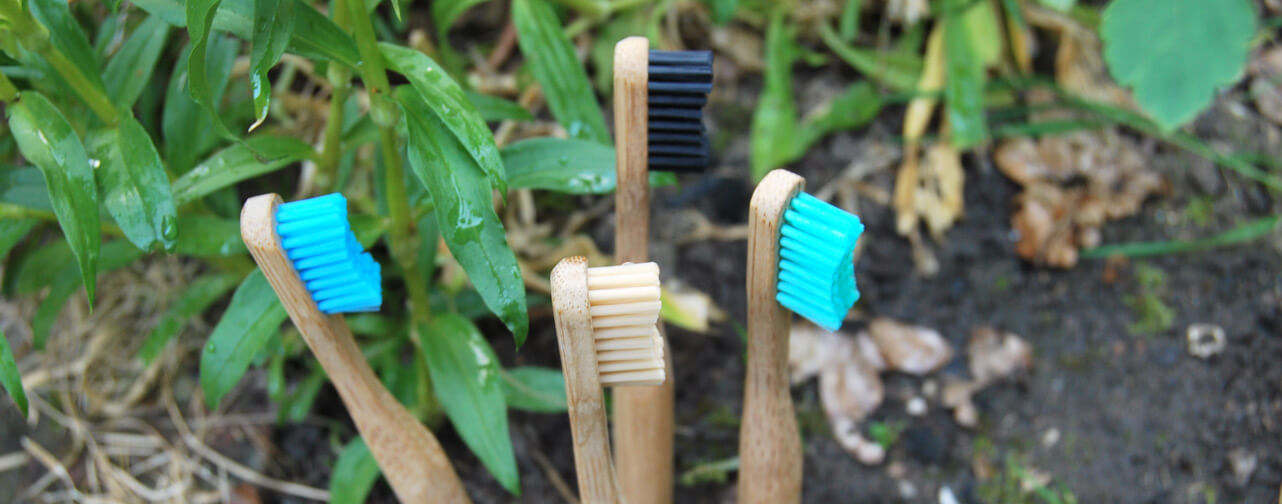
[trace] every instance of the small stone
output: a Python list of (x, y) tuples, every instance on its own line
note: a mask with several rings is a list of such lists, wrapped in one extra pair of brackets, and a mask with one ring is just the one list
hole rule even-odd
[(1238, 448), (1229, 452), (1228, 457), (1228, 461), (1233, 473), (1234, 479), (1238, 486), (1244, 486), (1249, 482), (1252, 475), (1258, 465), (1258, 459), (1255, 454), (1243, 448)]
[(1060, 431), (1056, 428), (1051, 428), (1044, 433), (1041, 440), (1043, 447), (1050, 449), (1057, 444), (1060, 439), (1061, 435)]
[(954, 408), (954, 420), (963, 427), (970, 428), (974, 428), (978, 423), (978, 412), (976, 407), (971, 402), (967, 402)]
[(910, 416), (921, 417), (927, 413), (928, 408), (926, 400), (918, 395), (917, 397), (912, 397), (906, 404), (906, 411)]
[(907, 470), (905, 465), (901, 462), (896, 461), (888, 465), (887, 470), (887, 474), (893, 478), (900, 479), (906, 477)]
[(914, 499), (918, 493), (916, 486), (911, 482), (907, 480), (899, 480), (897, 483), (897, 487), (899, 494), (902, 499), (909, 500)]
[(1227, 344), (1225, 332), (1219, 325), (1200, 323), (1191, 325), (1187, 328), (1186, 335), (1188, 352), (1195, 357), (1202, 359), (1208, 359), (1223, 352)]

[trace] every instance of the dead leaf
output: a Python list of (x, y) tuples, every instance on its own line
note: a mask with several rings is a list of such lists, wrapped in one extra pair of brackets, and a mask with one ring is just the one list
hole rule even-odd
[(945, 365), (951, 360), (953, 353), (952, 348), (937, 331), (925, 327), (908, 325), (886, 318), (877, 318), (870, 323), (868, 333), (876, 344), (889, 369), (920, 376), (937, 370)]
[(760, 33), (739, 27), (735, 25), (714, 28), (711, 33), (711, 44), (718, 54), (727, 56), (742, 71), (752, 73), (761, 72), (764, 68), (762, 41)]
[(812, 324), (803, 322), (793, 323), (789, 338), (789, 357), (788, 361), (790, 381), (793, 385), (799, 384), (817, 375), (827, 363), (831, 354), (831, 349), (824, 346), (825, 341), (823, 337), (826, 331)]
[(915, 231), (918, 222), (916, 199), (919, 185), (918, 144), (930, 122), (939, 99), (934, 94), (943, 88), (945, 74), (942, 29), (936, 26), (932, 31), (928, 40), (923, 71), (917, 86), (917, 91), (923, 95), (911, 101), (905, 114), (903, 133), (905, 139), (904, 160), (897, 174), (893, 201), (897, 216), (897, 231), (905, 236)]
[(1081, 29), (1072, 29), (1061, 32), (1059, 48), (1056, 55), (1056, 81), (1068, 92), (1088, 99), (1107, 103), (1131, 110), (1137, 110), (1136, 104), (1130, 94), (1113, 82), (1103, 62), (1099, 38), (1092, 31)]
[(1099, 229), (1105, 222), (1134, 215), (1148, 197), (1165, 189), (1165, 181), (1148, 169), (1144, 157), (1132, 140), (1122, 136), (1114, 129), (1070, 133), (1036, 139), (1016, 139), (1002, 143), (993, 156), (1000, 171), (1025, 188), (1015, 199), (1016, 212), (1012, 215), (1012, 228), (1018, 232), (1017, 254), (1032, 262), (1063, 268), (1075, 266), (1080, 248), (1097, 246), (1100, 242)]
[(826, 333), (821, 335), (821, 346), (828, 351), (829, 358), (821, 370), (819, 376), (820, 397), (830, 421), (840, 418), (850, 419), (857, 422), (876, 409), (884, 399), (884, 388), (876, 366), (864, 359), (853, 340), (839, 333)]
[(1031, 345), (1014, 333), (998, 331), (990, 327), (980, 327), (973, 330), (967, 348), (971, 376), (978, 386), (982, 387), (997, 380), (1008, 377), (1019, 371), (1027, 370), (1032, 364), (1032, 350)]
[(927, 149), (924, 163), (921, 167), (918, 190), (914, 202), (917, 212), (925, 222), (930, 231), (937, 239), (959, 219), (963, 212), (963, 192), (964, 176), (961, 163), (961, 153), (949, 143), (939, 142)]
[(877, 465), (885, 460), (885, 450), (881, 445), (862, 436), (857, 423), (845, 418), (834, 419), (830, 417), (830, 426), (834, 436), (841, 446), (857, 460), (866, 465)]
[(892, 21), (907, 25), (914, 25), (919, 21), (929, 16), (931, 12), (928, 0), (886, 0), (886, 17)]

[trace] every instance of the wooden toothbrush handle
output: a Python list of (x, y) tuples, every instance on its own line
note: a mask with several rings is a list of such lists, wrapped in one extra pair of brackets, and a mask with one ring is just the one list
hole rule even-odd
[(282, 202), (278, 195), (268, 194), (249, 199), (242, 209), (241, 220), (242, 239), (279, 298), (293, 322), (333, 383), (368, 447), (400, 501), (407, 503), (470, 503), (461, 482), (434, 436), (384, 388), (365, 359), (341, 315), (328, 316), (320, 312), (282, 248), (275, 227), (276, 207)]
[(622, 504), (617, 478), (611, 458), (609, 432), (601, 382), (597, 365), (595, 344), (591, 322), (587, 282), (587, 259), (581, 256), (573, 256), (562, 260), (554, 269), (550, 278), (555, 326), (566, 385), (567, 402), (580, 498), (584, 504)]
[[(671, 350), (665, 337), (666, 380), (659, 386), (626, 386), (614, 387), (614, 444), (616, 451), (616, 465), (621, 488), (629, 504), (669, 504), (673, 502), (674, 396), (675, 394)], [(658, 326), (663, 336), (663, 327), (661, 322)]]
[(790, 392), (787, 367), (791, 313), (775, 300), (779, 257), (779, 234), (784, 211), (791, 200), (802, 188), (805, 180), (785, 170), (776, 170), (769, 173), (759, 184), (751, 200), (747, 282), (748, 312), (748, 357), (740, 441), (741, 464), (738, 475), (738, 498), (740, 504), (790, 504), (800, 502), (802, 481), (802, 449)]

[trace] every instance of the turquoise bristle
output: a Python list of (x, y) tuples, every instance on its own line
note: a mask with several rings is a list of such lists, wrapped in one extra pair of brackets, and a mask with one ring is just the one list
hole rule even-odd
[(382, 304), (381, 270), (378, 264), (358, 243), (347, 219), (347, 202), (340, 193), (328, 195), (279, 205), (276, 213), (277, 231), (281, 238), (282, 246), (320, 310), (326, 314), (378, 310)]
[(802, 192), (792, 200), (784, 214), (780, 243), (780, 261), (776, 300), (785, 307), (830, 331), (839, 329), (848, 311), (859, 297), (854, 275), (853, 256), (857, 241), (864, 228), (858, 217)]

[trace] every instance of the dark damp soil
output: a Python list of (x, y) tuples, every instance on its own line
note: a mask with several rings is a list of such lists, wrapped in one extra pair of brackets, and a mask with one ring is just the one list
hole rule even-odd
[[(1112, 266), (1090, 259), (1067, 271), (1037, 268), (1015, 257), (1009, 223), (1015, 187), (982, 156), (966, 156), (965, 218), (940, 241), (927, 244), (940, 262), (938, 274), (927, 278), (914, 270), (909, 242), (894, 233), (893, 210), (865, 201), (860, 211), (867, 228), (857, 274), (863, 296), (856, 309), (865, 317), (886, 316), (938, 329), (961, 354), (971, 328), (986, 324), (1024, 336), (1036, 350), (1032, 372), (979, 393), (980, 426), (961, 429), (935, 401), (923, 418), (905, 414), (905, 398), (922, 387), (922, 378), (887, 376), (887, 401), (869, 420), (903, 429), (881, 466), (863, 466), (842, 450), (829, 433), (813, 381), (793, 389), (805, 443), (804, 502), (937, 502), (940, 488), (947, 485), (962, 502), (1043, 502), (993, 497), (995, 489), (1018, 483), (1002, 479), (1006, 459), (1022, 470), (1043, 473), (1082, 503), (1275, 503), (1282, 476), (1282, 246), (1278, 237), (1246, 246), (1143, 260), (1167, 275), (1166, 287), (1156, 294), (1174, 313), (1174, 325), (1159, 334), (1134, 334), (1127, 328), (1139, 317), (1124, 300), (1139, 291), (1133, 262)], [(745, 322), (745, 241), (673, 244), (676, 211), (691, 206), (724, 226), (744, 222), (751, 185), (747, 173), (747, 120), (757, 83), (746, 81), (735, 103), (717, 103), (722, 112), (710, 118), (713, 134), (728, 138), (717, 151), (720, 169), (655, 193), (652, 254), (668, 278), (678, 278), (710, 295), (731, 316), (706, 335), (670, 329), (677, 385), (677, 472), (736, 455), (745, 348), (736, 328)], [(1170, 180), (1171, 194), (1150, 200), (1139, 215), (1104, 227), (1104, 243), (1190, 238), (1210, 235), (1252, 218), (1279, 212), (1277, 196), (1205, 161), (1162, 145), (1149, 145), (1151, 166)], [(571, 443), (565, 416), (512, 412), (509, 420), (525, 493), (518, 498), (505, 494), (448, 426), (437, 432), (476, 502), (562, 502), (538, 458), (546, 457), (560, 477), (574, 488)], [(807, 177), (811, 188), (822, 187), (873, 142), (893, 142), (903, 112), (891, 109), (869, 128), (828, 138), (790, 168)], [(1239, 112), (1243, 96), (1229, 95), (1193, 127), (1200, 137), (1236, 150), (1282, 155), (1282, 135), (1271, 125)], [(545, 317), (532, 321), (529, 342), (517, 355), (506, 332), (496, 325), (487, 328), (504, 364), (559, 365), (551, 320)], [(1193, 323), (1216, 323), (1227, 333), (1227, 349), (1206, 361), (1190, 356), (1185, 347), (1185, 329)], [(288, 427), (275, 435), (285, 453), (317, 462), (307, 466), (323, 472), (334, 455), (313, 436)], [(676, 487), (676, 502), (734, 502), (734, 473), (725, 482)], [(612, 214), (588, 229), (603, 251), (612, 250)], [(1256, 457), (1256, 468), (1243, 483), (1236, 475), (1229, 454), (1234, 451)], [(1185, 211), (1196, 198), (1213, 202), (1209, 222), (1194, 224)], [(893, 175), (888, 171), (872, 176), (872, 182), (889, 189)], [(839, 83), (846, 77), (827, 70), (813, 79)], [(380, 482), (373, 501), (390, 502), (390, 491)], [(965, 372), (962, 356), (940, 374)], [(341, 416), (331, 392), (329, 412)]]

